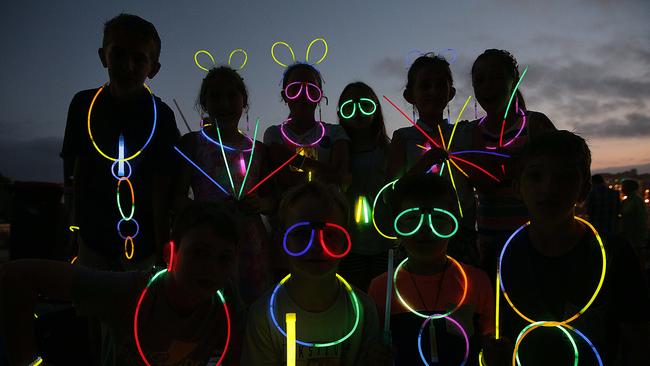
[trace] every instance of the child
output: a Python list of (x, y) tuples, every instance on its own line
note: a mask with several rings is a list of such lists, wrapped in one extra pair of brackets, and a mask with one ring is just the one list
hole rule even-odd
[(316, 120), (314, 114), (323, 96), (321, 74), (311, 65), (304, 63), (295, 63), (287, 68), (283, 76), (281, 96), (283, 101), (288, 105), (290, 112), (288, 118), (279, 125), (274, 125), (268, 128), (264, 135), (264, 143), (269, 146), (271, 160), (278, 166), (290, 158), (294, 153), (299, 152), (301, 156), (292, 161), (292, 170), (283, 170), (278, 176), (282, 192), (289, 187), (315, 178), (341, 186), (349, 184), (349, 139), (341, 127)]
[[(61, 156), (64, 160), (64, 171), (67, 190), (74, 186), (74, 213), (70, 224), (79, 227), (79, 262), (84, 265), (100, 269), (150, 268), (157, 261), (162, 262), (162, 246), (168, 241), (169, 223), (170, 172), (167, 166), (172, 159), (172, 147), (179, 135), (172, 110), (144, 86), (144, 81), (155, 76), (160, 68), (159, 59), (161, 44), (157, 31), (151, 23), (135, 15), (121, 14), (105, 23), (102, 49), (97, 50), (103, 66), (108, 69), (109, 82), (106, 87), (82, 91), (76, 94), (70, 104)], [(115, 194), (119, 167), (101, 154), (111, 159), (119, 159), (118, 143), (121, 135), (124, 140), (124, 158), (141, 153), (124, 163), (124, 175), (129, 176), (135, 195), (135, 216), (120, 226), (121, 232), (116, 231), (115, 225), (120, 219), (121, 208), (116, 207)], [(125, 252), (125, 238), (128, 234), (135, 236), (133, 256), (129, 261)], [(131, 206), (128, 200), (129, 195), (126, 182), (121, 188), (125, 207)]]
[[(38, 358), (32, 325), (35, 300), (38, 294), (54, 299), (73, 300), (77, 313), (101, 318), (112, 336), (113, 342), (101, 365), (141, 365), (147, 360), (147, 364), (196, 365), (218, 360), (222, 357), (227, 340), (228, 326), (232, 328), (232, 338), (226, 352), (226, 360), (236, 360), (238, 356), (237, 346), (240, 329), (237, 324), (237, 310), (229, 300), (231, 294), (225, 294), (226, 303), (229, 308), (232, 325), (227, 324), (228, 319), (217, 291), (226, 285), (236, 257), (238, 235), (237, 222), (216, 204), (194, 203), (179, 216), (174, 225), (168, 271), (152, 277), (153, 271), (112, 272), (95, 270), (62, 262), (43, 260), (23, 260), (7, 263), (0, 269), (2, 288), (1, 305), (2, 329), (7, 340), (11, 365), (26, 365)], [(134, 334), (134, 321), (138, 323)]]
[[(592, 343), (605, 365), (647, 365), (648, 329), (648, 289), (638, 264), (627, 242), (612, 236), (603, 236), (605, 253), (593, 227), (575, 218), (575, 205), (586, 198), (590, 188), (590, 152), (585, 140), (569, 131), (552, 131), (540, 135), (526, 144), (517, 163), (514, 187), (530, 213), (531, 223), (512, 234), (503, 253), (500, 268), (501, 284), (511, 300), (501, 302), (501, 333), (515, 345), (521, 330), (529, 324), (512, 310), (510, 302), (523, 314), (535, 321), (563, 321), (575, 317), (568, 324), (586, 337), (565, 328), (576, 344), (581, 365), (597, 364), (595, 352), (585, 339)], [(522, 340), (519, 354), (522, 364), (533, 365), (565, 364), (574, 359), (574, 348), (564, 333), (555, 327), (536, 328)], [(603, 288), (598, 287), (604, 270)], [(595, 302), (584, 308), (595, 295)]]
[(349, 226), (353, 245), (351, 252), (341, 262), (341, 273), (352, 283), (361, 289), (367, 289), (371, 279), (384, 271), (387, 264), (387, 250), (393, 243), (378, 234), (373, 227), (371, 213), (372, 203), (375, 195), (386, 182), (386, 161), (390, 141), (387, 136), (381, 105), (374, 91), (364, 82), (356, 82), (347, 85), (341, 93), (338, 104), (339, 123), (350, 138), (350, 161), (352, 180), (346, 192), (351, 209), (351, 215), (356, 222)]
[[(296, 365), (365, 365), (370, 346), (379, 342), (379, 332), (375, 308), (369, 297), (357, 289), (348, 285), (342, 277), (337, 278), (337, 267), (341, 257), (349, 251), (351, 245), (346, 229), (349, 211), (344, 198), (335, 188), (313, 181), (295, 187), (286, 193), (280, 205), (279, 213), (283, 227), (287, 229), (283, 246), (289, 255), (291, 274), (276, 286), (275, 290), (268, 293), (251, 306), (242, 355), (242, 365), (286, 365), (286, 337), (282, 333), (286, 330), (285, 313), (296, 313), (296, 339), (302, 343), (296, 345)], [(331, 343), (328, 347), (310, 346), (311, 343)]]
[[(208, 116), (203, 122), (202, 131), (185, 134), (181, 140), (181, 150), (208, 175), (227, 190), (228, 194), (219, 189), (201, 172), (186, 161), (181, 162), (180, 174), (175, 185), (175, 207), (180, 208), (189, 201), (188, 191), (191, 186), (194, 201), (219, 201), (226, 200), (235, 205), (247, 230), (242, 235), (242, 239), (238, 272), (240, 291), (244, 301), (249, 304), (260, 296), (270, 285), (268, 255), (268, 238), (260, 214), (272, 212), (275, 208), (275, 200), (267, 194), (267, 186), (262, 186), (250, 195), (245, 194), (259, 182), (265, 172), (266, 149), (264, 145), (256, 141), (253, 149), (253, 141), (238, 130), (238, 123), (244, 110), (248, 108), (248, 93), (242, 77), (230, 67), (221, 66), (210, 70), (202, 82), (197, 104), (199, 110)], [(249, 166), (251, 153), (254, 158)], [(230, 178), (235, 186), (230, 186)], [(228, 161), (224, 162), (224, 153)]]
[[(556, 129), (553, 124), (543, 113), (528, 110), (522, 95), (518, 88), (503, 124), (504, 116), (511, 96), (520, 78), (518, 64), (513, 55), (504, 50), (488, 49), (476, 59), (472, 67), (472, 83), (476, 100), (486, 112), (486, 116), (470, 122), (470, 127), (473, 132), (467, 149), (494, 149), (515, 157), (525, 142), (543, 131)], [(477, 223), (479, 244), (484, 268), (491, 278), (495, 273), (496, 255), (510, 233), (517, 227), (525, 222), (528, 216), (525, 208), (513, 192), (509, 170), (512, 159), (496, 160), (492, 157), (484, 159), (477, 155), (475, 162), (485, 167), (499, 179), (498, 183), (482, 175), (474, 175), (471, 180), (477, 191), (478, 197)]]
[[(406, 86), (402, 96), (418, 111), (417, 125), (436, 141), (438, 145), (442, 146), (439, 129), (443, 133), (445, 140), (449, 139), (453, 126), (443, 118), (444, 109), (456, 94), (449, 64), (443, 57), (427, 54), (417, 58), (409, 68)], [(442, 168), (441, 164), (448, 155), (443, 149), (437, 148), (414, 126), (397, 129), (393, 135), (388, 163), (388, 174), (393, 180), (409, 174), (421, 174), (425, 172), (439, 173)], [(475, 214), (476, 202), (472, 188), (464, 177), (455, 169), (454, 179), (463, 213), (459, 233), (453, 238), (449, 248), (451, 255), (467, 263), (478, 263), (478, 250), (476, 246)], [(454, 135), (452, 148), (467, 146), (470, 130), (465, 122), (459, 122)], [(431, 147), (428, 153), (418, 145)], [(443, 172), (448, 180), (449, 172)]]
[[(426, 361), (430, 364), (456, 365), (462, 362), (466, 350), (462, 332), (466, 333), (469, 338), (469, 353), (468, 364), (476, 364), (483, 337), (494, 333), (494, 297), (486, 273), (472, 266), (459, 263), (447, 256), (447, 245), (459, 226), (455, 212), (457, 207), (451, 184), (436, 174), (407, 175), (397, 182), (389, 198), (391, 209), (395, 218), (394, 226), (399, 229), (398, 238), (408, 257), (396, 269), (397, 279), (394, 283), (391, 304), (390, 330), (396, 353), (395, 365), (410, 365), (423, 364), (417, 347), (420, 342)], [(369, 293), (375, 302), (381, 320), (385, 315), (387, 272), (372, 280)], [(460, 330), (449, 320), (438, 319), (430, 320), (423, 338), (418, 342), (418, 333), (427, 315), (447, 314), (464, 329)]]

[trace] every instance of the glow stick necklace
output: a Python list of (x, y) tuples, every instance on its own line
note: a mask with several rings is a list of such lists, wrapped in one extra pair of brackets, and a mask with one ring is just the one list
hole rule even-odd
[[(146, 357), (142, 349), (139, 336), (138, 323), (139, 312), (143, 301), (151, 285), (160, 277), (164, 274), (169, 272), (167, 268), (158, 272), (151, 278), (146, 286), (142, 291), (139, 297), (134, 314), (134, 321), (133, 325), (134, 337), (137, 349), (142, 360), (147, 366), (151, 366), (151, 364)], [(229, 310), (221, 290), (219, 290), (215, 293), (223, 305), (227, 323), (227, 332), (226, 341), (220, 357), (216, 364), (217, 365), (221, 364), (227, 351), (230, 342), (231, 332), (231, 322)], [(211, 300), (214, 304), (214, 295)]]
[(301, 147), (303, 148), (308, 147), (312, 147), (318, 144), (323, 138), (325, 134), (325, 127), (323, 121), (317, 121), (320, 127), (321, 131), (320, 136), (314, 141), (310, 143), (306, 144), (301, 144), (291, 139), (287, 134), (285, 130), (285, 125), (293, 119), (289, 116), (280, 126), (280, 130), (284, 140), (297, 147)]
[[(512, 358), (512, 366), (519, 365), (518, 349), (524, 337), (533, 330), (539, 327), (554, 327), (565, 328), (570, 330), (577, 334), (588, 343), (595, 355), (600, 365), (603, 365), (600, 355), (595, 347), (589, 339), (576, 329), (568, 324), (573, 322), (589, 308), (595, 300), (601, 289), (605, 279), (607, 259), (603, 241), (595, 228), (587, 221), (574, 215), (574, 219), (582, 223), (590, 229), (594, 235), (599, 245), (601, 251), (602, 263), (601, 276), (594, 292), (591, 297), (587, 302), (577, 313), (562, 321), (556, 321), (546, 320), (540, 321), (531, 319), (520, 311), (514, 304), (509, 297), (503, 280), (502, 265), (504, 256), (512, 240), (526, 227), (530, 225), (530, 221), (518, 228), (507, 240), (501, 252), (498, 263), (497, 270), (497, 286), (500, 286), (500, 291), (497, 292), (497, 305), (501, 292), (503, 295), (509, 305), (517, 315), (531, 324), (522, 330), (518, 336)], [(497, 307), (496, 320), (496, 333), (498, 338), (499, 326), (499, 315)], [(578, 360), (578, 355), (577, 348), (574, 347), (574, 363), (577, 364)], [(570, 342), (574, 343), (573, 339), (570, 334), (563, 329), (561, 329), (565, 335), (569, 338)]]
[[(355, 311), (355, 321), (353, 327), (346, 335), (335, 341), (319, 343), (303, 341), (296, 338), (296, 343), (304, 346), (317, 348), (333, 346), (343, 342), (353, 335), (357, 328), (360, 320), (360, 306), (359, 301), (354, 291), (347, 281), (343, 277), (338, 274), (335, 275), (344, 286), (348, 292), (350, 299)], [(278, 331), (285, 337), (287, 337), (287, 333), (285, 331), (279, 324), (275, 315), (275, 303), (278, 291), (282, 286), (292, 276), (289, 274), (279, 282), (274, 289), (270, 298), (269, 305), (269, 312), (272, 320)]]
[[(135, 153), (125, 158), (125, 149), (124, 138), (121, 133), (118, 140), (118, 158), (110, 157), (101, 150), (95, 141), (92, 133), (91, 122), (92, 110), (97, 99), (101, 93), (108, 84), (103, 84), (97, 91), (93, 97), (88, 110), (87, 119), (87, 131), (92, 144), (97, 152), (105, 158), (114, 162), (111, 166), (111, 173), (117, 180), (116, 199), (118, 208), (121, 218), (117, 224), (117, 230), (118, 234), (124, 241), (124, 251), (125, 257), (129, 260), (133, 258), (135, 246), (133, 239), (139, 234), (139, 226), (138, 221), (133, 218), (135, 209), (134, 189), (130, 179), (132, 171), (130, 160), (140, 155), (150, 142), (155, 132), (157, 123), (157, 106), (154, 95), (149, 87), (145, 84), (143, 84), (146, 89), (150, 94), (153, 106), (153, 124), (152, 129), (147, 139), (141, 148)], [(120, 193), (120, 187), (123, 181), (126, 181), (130, 191), (131, 201), (131, 209), (128, 215), (125, 214), (121, 206)], [(121, 225), (125, 222), (133, 222), (136, 230), (133, 235), (124, 235), (121, 230)], [(116, 164), (118, 170), (115, 174)], [(128, 167), (128, 174), (125, 173)]]

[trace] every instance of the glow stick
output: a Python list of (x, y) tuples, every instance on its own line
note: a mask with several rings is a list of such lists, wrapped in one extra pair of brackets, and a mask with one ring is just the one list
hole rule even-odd
[(452, 141), (458, 124), (465, 109), (471, 98), (471, 94), (466, 100), (457, 118), (453, 128), (447, 145), (450, 150), (452, 142)]
[(486, 170), (479, 166), (478, 165), (456, 156), (451, 156), (451, 159), (454, 159), (469, 165), (477, 169), (487, 175), (491, 178), (497, 182), (500, 182), (500, 180)]
[(390, 324), (392, 301), (392, 280), (394, 269), (394, 249), (389, 249), (388, 254), (387, 276), (386, 293), (385, 307), (384, 330), (384, 344), (389, 345), (392, 343), (391, 338)]
[(440, 148), (440, 145), (419, 126), (400, 108), (387, 97), (384, 94), (383, 98), (386, 100), (395, 108), (417, 129), (435, 146), (439, 148)]
[(469, 354), (469, 339), (467, 333), (460, 323), (448, 315), (440, 316), (440, 314), (435, 314), (426, 318), (420, 328), (418, 335), (418, 349), (420, 357), (424, 364), (428, 366), (430, 363), (426, 359), (423, 352), (422, 347), (422, 342), (421, 340), (423, 332), (427, 324), (433, 319), (442, 318), (450, 322), (456, 326), (460, 331), (465, 341), (465, 352), (463, 360), (460, 365), (462, 366), (466, 364)]
[(244, 60), (242, 64), (236, 69), (238, 70), (242, 70), (245, 66), (247, 64), (248, 56), (247, 52), (244, 50), (240, 48), (236, 49), (234, 49), (230, 54), (228, 60), (228, 65), (231, 66), (232, 66), (231, 61), (234, 54), (238, 52), (243, 53), (244, 57)]
[(80, 227), (78, 226), (69, 226), (69, 230), (72, 232), (76, 232), (75, 231), (80, 229)]
[(190, 132), (192, 131), (185, 117), (176, 100), (177, 99), (173, 99), (173, 101), (186, 126), (186, 127), (188, 130), (188, 132)]
[(120, 134), (118, 141), (118, 176), (122, 178), (125, 174), (124, 173), (124, 159), (125, 153), (124, 148), (124, 138), (123, 134)]
[(326, 57), (328, 52), (328, 45), (324, 38), (317, 38), (313, 40), (312, 40), (307, 49), (305, 59), (308, 64), (309, 60), (310, 50), (314, 43), (315, 43), (320, 40), (324, 44), (325, 50), (323, 56), (319, 60), (314, 63), (316, 65), (320, 64)]
[(287, 313), (286, 316), (287, 342), (287, 366), (295, 366), (296, 362), (296, 313)]
[(293, 50), (291, 46), (285, 42), (281, 41), (278, 41), (273, 44), (271, 48), (271, 53), (272, 57), (276, 63), (283, 67), (287, 68), (288, 66), (277, 59), (274, 53), (275, 47), (278, 45), (282, 45), (286, 46), (289, 50), (291, 54), (292, 58), (292, 61), (295, 62), (296, 58)]
[[(262, 184), (267, 180), (269, 179), (292, 161), (298, 156), (299, 152), (296, 152), (295, 154), (277, 168), (261, 180), (253, 187), (246, 193), (247, 195), (252, 193), (254, 191)], [(303, 150), (298, 150), (301, 151)]]
[(465, 172), (451, 159), (449, 159), (449, 162), (457, 168), (465, 177), (469, 178), (469, 175)]
[(207, 72), (209, 72), (209, 69), (206, 68), (201, 65), (198, 60), (198, 55), (201, 54), (205, 54), (209, 57), (213, 64), (214, 65), (216, 65), (216, 62), (214, 58), (211, 54), (211, 53), (205, 50), (198, 50), (194, 55), (194, 60), (196, 65), (201, 69)]
[(230, 193), (224, 188), (214, 179), (202, 169), (187, 156), (181, 151), (178, 147), (174, 146), (174, 149), (193, 166), (200, 172), (209, 180), (214, 184), (226, 195), (230, 195)]
[(248, 166), (240, 187), (238, 198), (241, 199), (242, 193), (249, 175), (250, 170), (252, 166), (252, 162), (254, 153), (254, 150), (256, 142), (256, 138), (258, 130), (260, 118), (257, 118), (256, 121), (252, 143), (251, 152), (249, 156), (249, 159)]

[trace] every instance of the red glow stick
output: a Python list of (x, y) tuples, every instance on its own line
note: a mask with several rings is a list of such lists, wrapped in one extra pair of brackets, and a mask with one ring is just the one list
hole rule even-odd
[(500, 182), (500, 180), (483, 168), (471, 162), (456, 156), (450, 156), (451, 159), (454, 159), (467, 164), (477, 169), (487, 175), (491, 178), (497, 182)]
[(299, 155), (299, 152), (296, 152), (295, 154), (281, 165), (260, 181), (246, 193), (247, 195), (252, 193), (254, 191), (262, 184), (269, 179), (292, 161)]
[(387, 97), (384, 94), (383, 98), (386, 100), (404, 116), (413, 126), (417, 129), (433, 144), (440, 149), (440, 145), (419, 126), (403, 111), (394, 103)]

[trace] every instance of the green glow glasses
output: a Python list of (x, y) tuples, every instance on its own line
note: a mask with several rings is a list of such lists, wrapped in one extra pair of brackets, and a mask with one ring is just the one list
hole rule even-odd
[(395, 218), (394, 225), (394, 229), (400, 236), (405, 237), (411, 236), (418, 232), (423, 225), (425, 216), (428, 216), (428, 223), (431, 230), (436, 236), (444, 239), (449, 238), (456, 234), (459, 226), (457, 218), (450, 212), (446, 210), (438, 208), (425, 208), (415, 207), (404, 210)]
[(366, 116), (370, 116), (374, 114), (377, 108), (377, 104), (373, 100), (366, 98), (360, 98), (358, 99), (352, 99), (348, 100), (341, 104), (339, 108), (339, 113), (342, 118), (347, 119), (351, 119), (356, 113), (358, 109), (361, 114)]

